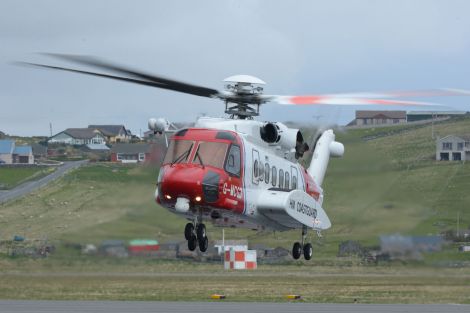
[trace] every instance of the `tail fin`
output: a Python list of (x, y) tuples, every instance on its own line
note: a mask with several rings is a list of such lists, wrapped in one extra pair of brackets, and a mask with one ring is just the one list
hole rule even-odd
[(316, 142), (313, 155), (310, 166), (307, 170), (310, 176), (312, 176), (316, 184), (321, 186), (325, 175), (329, 160), (330, 156), (335, 157), (339, 157), (343, 156), (344, 152), (344, 148), (343, 144), (335, 141), (335, 136), (334, 131), (330, 129), (323, 132)]

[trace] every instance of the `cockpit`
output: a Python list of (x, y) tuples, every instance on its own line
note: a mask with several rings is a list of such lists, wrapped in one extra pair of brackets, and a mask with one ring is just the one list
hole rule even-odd
[(241, 152), (240, 147), (238, 144), (228, 141), (227, 138), (217, 138), (217, 134), (213, 140), (206, 140), (205, 136), (201, 136), (203, 139), (194, 138), (194, 140), (186, 139), (172, 138), (163, 162), (163, 165), (170, 165), (171, 168), (177, 164), (192, 164), (204, 168), (208, 167), (209, 168), (225, 170), (229, 175), (240, 177), (241, 171)]

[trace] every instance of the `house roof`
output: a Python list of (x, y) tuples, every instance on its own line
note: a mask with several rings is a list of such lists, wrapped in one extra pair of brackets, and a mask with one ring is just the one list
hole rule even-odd
[(15, 141), (13, 140), (8, 139), (4, 140), (0, 140), (0, 154), (12, 154), (14, 150), (15, 145)]
[(453, 135), (448, 135), (444, 137), (438, 139), (438, 141), (441, 141), (450, 137), (457, 137), (465, 141), (470, 141), (470, 134), (461, 134), (463, 135), (455, 134), (456, 135), (451, 134)]
[(124, 129), (126, 136), (128, 133), (128, 132), (124, 126), (125, 125), (89, 125), (88, 128), (91, 129), (97, 129), (102, 132), (105, 136), (117, 136), (122, 129)]
[(31, 144), (32, 149), (33, 153), (33, 154), (38, 155), (46, 155), (47, 153), (47, 147), (43, 145), (36, 143), (35, 143)]
[(105, 144), (87, 144), (86, 147), (91, 150), (96, 151), (108, 151), (110, 150), (108, 146)]
[(113, 153), (126, 153), (130, 154), (135, 153), (148, 153), (150, 150), (150, 145), (148, 144), (136, 144), (120, 143), (112, 146), (111, 151)]
[(363, 110), (360, 110), (356, 111), (356, 119), (365, 118), (381, 118), (400, 119), (406, 119), (406, 111), (377, 111)]
[(102, 135), (101, 133), (97, 132), (93, 129), (87, 128), (69, 128), (63, 131), (63, 132), (76, 139), (90, 139), (96, 136), (96, 134)]
[(13, 153), (19, 155), (28, 155), (32, 154), (32, 147), (30, 146), (16, 146)]

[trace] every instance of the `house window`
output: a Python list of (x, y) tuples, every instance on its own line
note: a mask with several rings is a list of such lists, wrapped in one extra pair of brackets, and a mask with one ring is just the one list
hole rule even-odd
[(139, 153), (139, 161), (144, 161), (145, 159), (145, 153)]
[(463, 142), (459, 142), (458, 144), (457, 142), (457, 149), (458, 151), (462, 151), (464, 146), (464, 143)]
[(395, 119), (397, 118), (393, 119), (393, 123), (395, 124), (399, 123), (399, 119)]
[(452, 142), (443, 142), (442, 145), (442, 150), (452, 150)]
[(122, 159), (122, 154), (121, 153), (117, 153), (117, 160), (121, 161), (123, 158)]
[(470, 148), (470, 142), (465, 142), (465, 148)]

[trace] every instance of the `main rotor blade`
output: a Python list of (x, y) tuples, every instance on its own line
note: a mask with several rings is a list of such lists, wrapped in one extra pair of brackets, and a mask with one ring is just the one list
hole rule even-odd
[(401, 100), (388, 99), (349, 97), (337, 97), (326, 95), (318, 95), (314, 96), (273, 96), (271, 100), (283, 105), (331, 105), (348, 106), (361, 105), (398, 106), (439, 106), (440, 104), (425, 102)]
[[(14, 64), (29, 66), (39, 67), (51, 69), (71, 72), (101, 77), (122, 81), (143, 85), (159, 88), (172, 90), (176, 91), (180, 91), (173, 87), (172, 87), (154, 82), (130, 78), (111, 75), (105, 74), (86, 71), (68, 68), (55, 66), (25, 62), (17, 62)], [(184, 91), (180, 92), (188, 93)]]
[(154, 85), (148, 84), (146, 85), (180, 92), (205, 97), (214, 97), (218, 95), (219, 91), (214, 89), (169, 79), (159, 76), (157, 76), (134, 70), (118, 65), (112, 64), (92, 57), (61, 54), (53, 54), (47, 53), (46, 55), (76, 63), (93, 67), (121, 74), (135, 78), (139, 78), (137, 80), (129, 79), (125, 77), (97, 73), (60, 67), (60, 68), (54, 66), (44, 65), (42, 66), (57, 69), (67, 70), (79, 73), (86, 74), (94, 73), (97, 76), (116, 79), (116, 77), (121, 77), (123, 81), (134, 82), (141, 81), (155, 83)]

